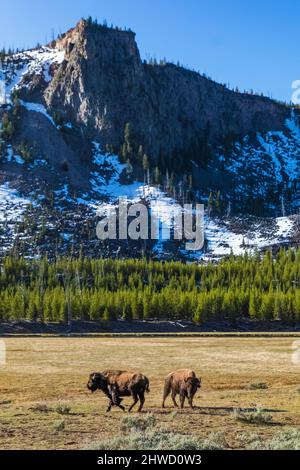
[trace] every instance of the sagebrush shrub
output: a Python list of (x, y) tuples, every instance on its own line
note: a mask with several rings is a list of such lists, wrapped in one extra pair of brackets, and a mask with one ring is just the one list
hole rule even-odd
[(162, 427), (157, 427), (156, 423), (156, 419), (154, 415), (149, 413), (147, 416), (134, 415), (124, 417), (121, 422), (121, 428), (124, 434), (116, 437), (98, 442), (93, 442), (88, 445), (86, 449), (93, 450), (205, 450), (220, 450), (227, 446), (220, 434), (212, 434), (202, 441), (196, 437), (178, 433)]
[(247, 412), (243, 412), (243, 411), (239, 409), (235, 409), (233, 412), (233, 417), (238, 421), (239, 421), (252, 424), (269, 424), (273, 422), (273, 417), (269, 414), (265, 413), (263, 409), (259, 407), (258, 407), (253, 411)]
[(59, 420), (54, 422), (53, 427), (55, 431), (63, 431), (65, 428), (65, 421), (63, 420)]
[(151, 427), (154, 427), (156, 424), (156, 419), (154, 415), (150, 413), (145, 416), (137, 415), (129, 415), (124, 417), (121, 422), (121, 429), (128, 432), (133, 431), (144, 431)]
[(61, 404), (57, 405), (57, 406), (55, 410), (57, 413), (62, 415), (69, 414), (71, 410), (71, 407), (65, 404)]
[(247, 387), (251, 390), (256, 390), (260, 389), (265, 390), (263, 389), (268, 389), (268, 384), (267, 384), (263, 382), (259, 382), (255, 383), (252, 383)]
[(282, 431), (276, 433), (269, 441), (263, 442), (260, 440), (256, 440), (248, 445), (248, 449), (259, 450), (300, 450), (300, 429), (296, 428), (289, 428)]

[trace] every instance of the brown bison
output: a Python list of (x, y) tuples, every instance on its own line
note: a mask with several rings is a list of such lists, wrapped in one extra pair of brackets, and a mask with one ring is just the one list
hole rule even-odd
[(104, 393), (109, 399), (107, 411), (110, 411), (113, 405), (118, 407), (125, 411), (125, 407), (121, 405), (122, 397), (127, 396), (132, 396), (133, 402), (128, 411), (130, 412), (137, 402), (140, 400), (140, 405), (137, 412), (141, 412), (145, 400), (144, 396), (145, 392), (149, 392), (149, 381), (147, 377), (140, 373), (134, 373), (126, 371), (114, 370), (106, 370), (102, 372), (90, 374), (89, 380), (87, 386), (87, 388), (93, 392), (98, 389), (104, 392)]
[(180, 407), (183, 408), (185, 399), (187, 397), (190, 407), (193, 408), (193, 400), (194, 396), (197, 391), (201, 386), (201, 379), (198, 379), (194, 371), (190, 369), (182, 369), (173, 372), (169, 374), (165, 379), (162, 407), (165, 408), (165, 400), (171, 392), (171, 397), (175, 406), (178, 406), (175, 398), (178, 393), (180, 397)]

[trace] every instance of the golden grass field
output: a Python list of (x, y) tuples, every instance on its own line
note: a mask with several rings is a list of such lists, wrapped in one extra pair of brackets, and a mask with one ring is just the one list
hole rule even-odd
[[(124, 368), (143, 372), (150, 380), (150, 392), (146, 397), (144, 412), (154, 412), (158, 422), (182, 433), (192, 434), (201, 438), (206, 437), (213, 432), (222, 432), (230, 449), (243, 448), (245, 436), (255, 433), (262, 440), (270, 438), (274, 433), (287, 427), (300, 427), (300, 365), (294, 365), (291, 359), (295, 338), (267, 338), (215, 337), (133, 338), (4, 338), (7, 350), (7, 364), (0, 366), (0, 449), (83, 449), (93, 441), (100, 441), (120, 433), (120, 421), (123, 416), (122, 411), (114, 407), (110, 413), (105, 412), (107, 399), (98, 391), (93, 394), (87, 390), (86, 385), (89, 373), (107, 368)], [(164, 376), (172, 370), (185, 367), (193, 368), (202, 379), (202, 386), (194, 401), (196, 408), (193, 412), (188, 407), (174, 415), (169, 396), (166, 410), (160, 409)], [(259, 404), (270, 411), (273, 418), (273, 424), (258, 425), (237, 421), (232, 414), (233, 408), (251, 408)], [(55, 409), (59, 403), (70, 405), (70, 414), (62, 416), (66, 426), (58, 431), (55, 423), (62, 418)], [(266, 382), (268, 389), (249, 390), (248, 385), (256, 382)], [(125, 405), (131, 403), (131, 398), (124, 398)], [(45, 404), (49, 411), (42, 411)]]

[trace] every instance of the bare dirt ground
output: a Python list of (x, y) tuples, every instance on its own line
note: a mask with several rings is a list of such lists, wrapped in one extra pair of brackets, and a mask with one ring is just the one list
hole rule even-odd
[[(109, 413), (105, 412), (107, 399), (98, 391), (93, 394), (87, 390), (86, 385), (89, 373), (107, 368), (123, 368), (142, 371), (150, 379), (150, 393), (146, 397), (144, 412), (154, 412), (159, 423), (182, 433), (192, 434), (200, 438), (206, 437), (211, 433), (222, 433), (229, 448), (239, 449), (244, 448), (247, 437), (255, 434), (262, 441), (267, 440), (280, 430), (292, 427), (300, 427), (300, 364), (293, 364), (292, 356), (297, 346), (295, 338), (228, 338), (216, 337), (186, 338), (182, 337), (168, 338), (3, 338), (6, 348), (6, 365), (0, 365), (0, 449), (82, 449), (94, 441), (99, 441), (120, 434), (120, 422), (123, 416), (122, 411), (115, 408)], [(192, 367), (202, 379), (202, 386), (195, 399), (196, 410), (186, 409), (175, 414), (169, 397), (166, 410), (160, 409), (164, 376), (171, 371), (182, 367)], [(237, 421), (233, 415), (234, 408), (249, 410), (260, 404), (273, 419), (272, 423), (259, 425)], [(56, 409), (59, 404), (69, 405), (69, 413), (61, 416)], [(249, 389), (249, 385), (260, 382), (267, 384), (265, 389)], [(131, 398), (125, 398), (124, 405), (131, 404)], [(57, 423), (63, 420), (63, 430)]]

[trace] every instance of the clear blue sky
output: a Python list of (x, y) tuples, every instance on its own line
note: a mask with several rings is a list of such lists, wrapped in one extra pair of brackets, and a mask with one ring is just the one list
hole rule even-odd
[(90, 15), (101, 21), (105, 19), (115, 25), (129, 27), (137, 33), (136, 38), (142, 57), (154, 56), (159, 59), (165, 57), (206, 73), (217, 81), (244, 89), (268, 93), (275, 98), (290, 101), (292, 91), (291, 82), (300, 78), (300, 0), (294, 0), (132, 0), (0, 0), (0, 47), (33, 47), (38, 41), (42, 43), (50, 39), (52, 28), (56, 33), (63, 32), (73, 26), (82, 16), (86, 17)]

